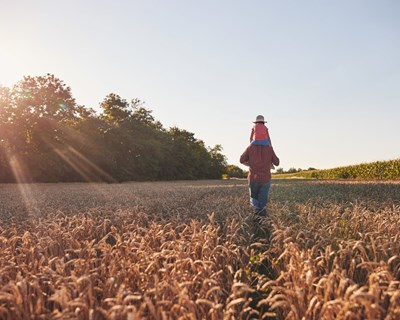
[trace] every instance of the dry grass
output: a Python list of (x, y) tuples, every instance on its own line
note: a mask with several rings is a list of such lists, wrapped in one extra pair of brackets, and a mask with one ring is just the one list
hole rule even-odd
[(247, 190), (243, 181), (215, 181), (160, 183), (93, 184), (62, 184), (0, 185), (0, 319), (285, 319), (399, 319), (400, 312), (400, 183), (357, 183), (294, 181), (274, 181), (271, 192), (270, 217), (259, 226), (249, 212)]

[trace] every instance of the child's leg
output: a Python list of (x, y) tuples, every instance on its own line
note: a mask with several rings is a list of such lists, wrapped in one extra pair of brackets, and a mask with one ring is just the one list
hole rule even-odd
[(266, 140), (254, 140), (250, 143), (254, 145), (265, 146), (269, 146), (270, 144), (270, 143), (269, 139), (264, 139)]

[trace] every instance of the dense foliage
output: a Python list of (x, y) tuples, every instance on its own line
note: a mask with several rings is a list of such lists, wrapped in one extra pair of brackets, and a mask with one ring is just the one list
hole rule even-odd
[(239, 167), (234, 165), (228, 165), (227, 167), (226, 165), (224, 177), (228, 179), (233, 178), (242, 178), (242, 179), (247, 177), (248, 172), (243, 170)]
[(222, 148), (218, 145), (212, 148), (206, 147), (203, 141), (196, 139), (193, 133), (177, 127), (166, 129), (152, 115), (152, 111), (148, 110), (138, 98), (129, 102), (114, 93), (109, 94), (100, 104), (101, 111), (98, 115), (94, 110), (77, 104), (69, 87), (53, 75), (48, 74), (40, 77), (25, 77), (12, 88), (0, 87), (0, 182), (8, 182), (109, 181), (193, 179), (220, 178), (224, 172), (226, 164), (225, 156), (221, 152)]
[(290, 174), (299, 172), (308, 171), (313, 171), (317, 169), (311, 167), (306, 170), (304, 170), (300, 168), (297, 169), (293, 167), (288, 169), (286, 172), (282, 167), (281, 169), (280, 167), (275, 170), (275, 174)]

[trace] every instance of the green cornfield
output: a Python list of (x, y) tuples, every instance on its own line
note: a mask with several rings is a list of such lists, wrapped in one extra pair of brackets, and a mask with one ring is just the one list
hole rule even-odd
[(311, 175), (311, 177), (321, 179), (362, 179), (369, 180), (376, 179), (383, 180), (400, 179), (400, 158), (395, 160), (383, 161), (378, 161), (370, 163), (348, 166), (331, 169), (314, 171)]

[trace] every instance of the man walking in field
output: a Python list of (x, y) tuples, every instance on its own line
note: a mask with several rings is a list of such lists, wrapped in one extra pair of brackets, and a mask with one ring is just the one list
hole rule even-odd
[(249, 171), (248, 175), (250, 198), (250, 204), (254, 209), (257, 216), (266, 216), (266, 206), (268, 199), (269, 192), (271, 184), (271, 164), (278, 166), (280, 162), (273, 149), (271, 146), (256, 145), (250, 144), (241, 156), (239, 162), (249, 167)]

